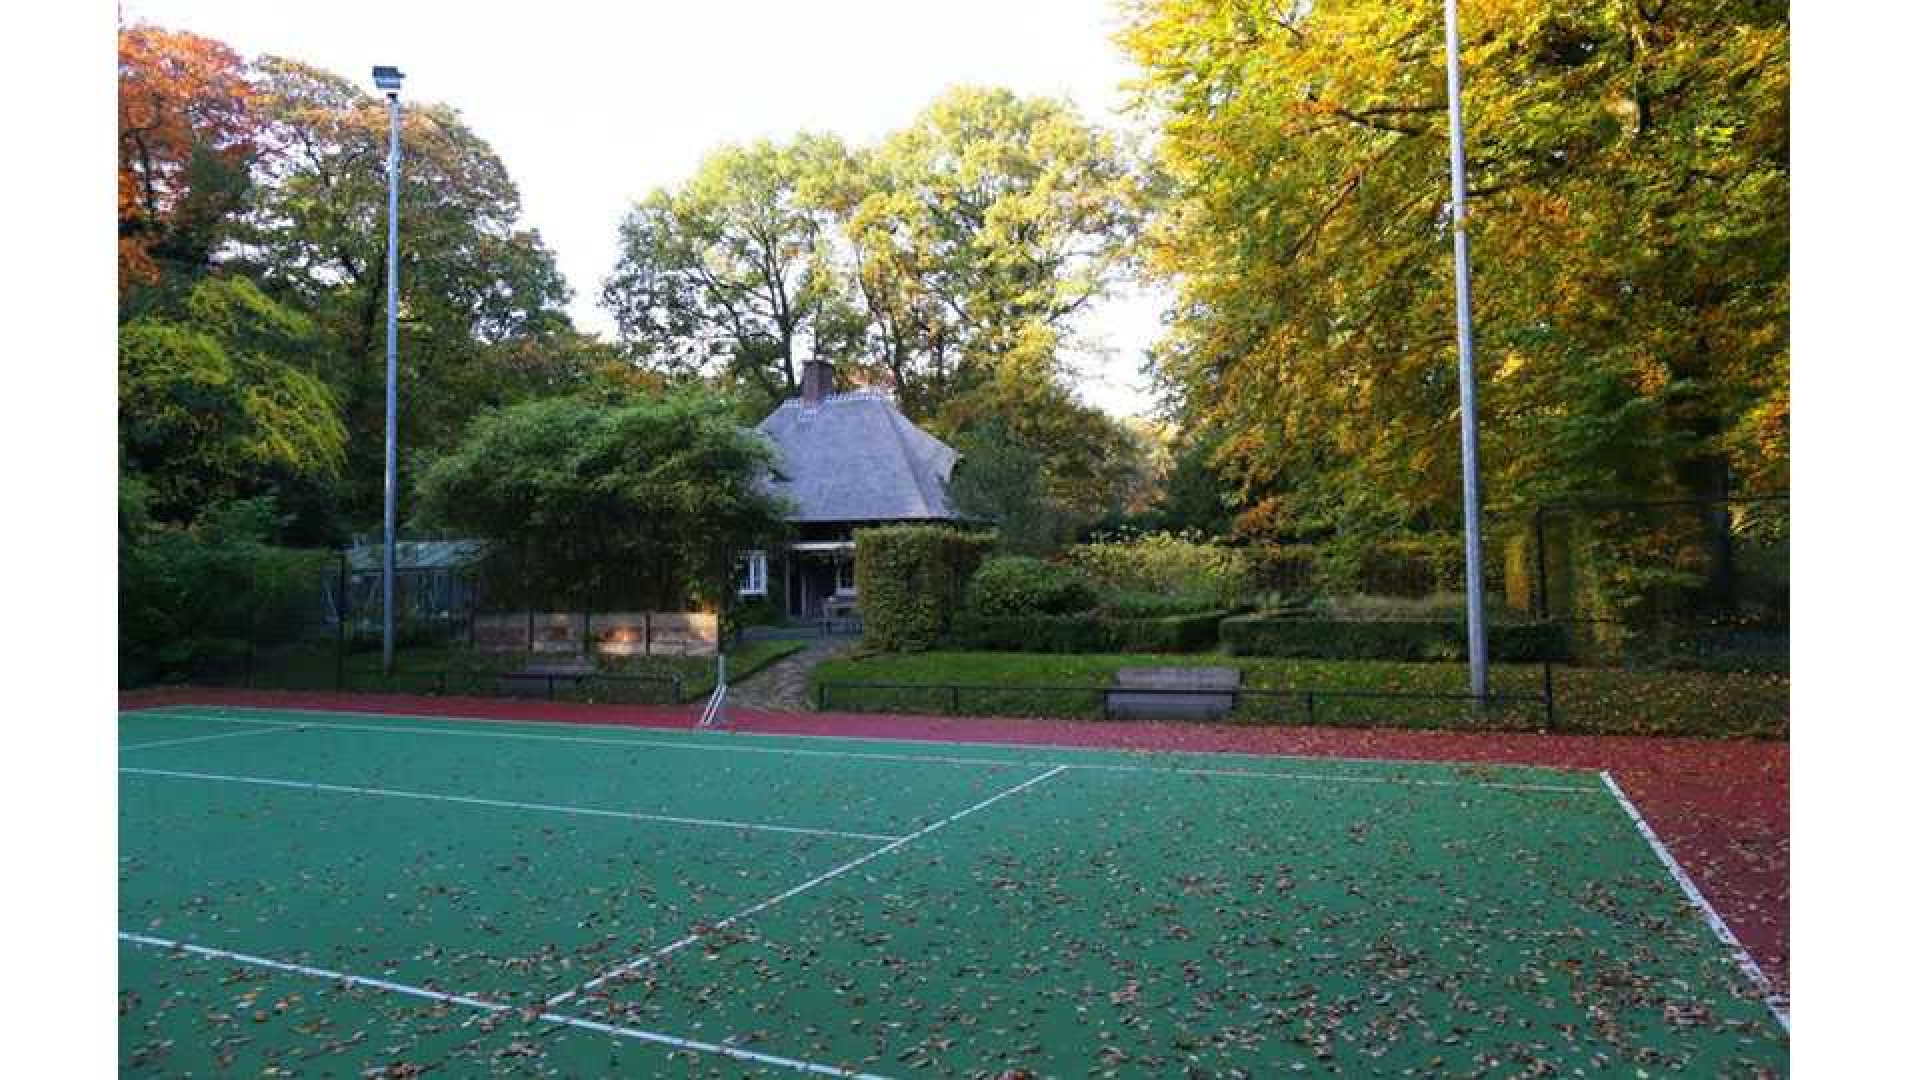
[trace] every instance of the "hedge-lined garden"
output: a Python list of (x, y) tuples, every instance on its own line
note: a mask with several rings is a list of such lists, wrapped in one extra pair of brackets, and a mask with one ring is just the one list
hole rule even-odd
[[(820, 706), (822, 689), (831, 685), (825, 707), (833, 711), (896, 712), (942, 715), (1100, 718), (1103, 689), (1121, 667), (1229, 665), (1240, 669), (1246, 689), (1279, 693), (1305, 691), (1461, 694), (1465, 676), (1460, 666), (1428, 663), (1251, 658), (1206, 654), (1068, 655), (1031, 653), (938, 651), (913, 654), (871, 654), (829, 660), (812, 673), (813, 701)], [(1552, 731), (1580, 734), (1785, 738), (1788, 733), (1789, 679), (1784, 674), (1631, 671), (1609, 668), (1554, 668), (1556, 714)], [(1331, 695), (1316, 705), (1313, 723), (1466, 729), (1545, 730), (1544, 710), (1537, 706), (1512, 706), (1482, 716), (1459, 704), (1433, 700), (1341, 699)], [(1298, 724), (1307, 721), (1300, 700), (1247, 697), (1229, 718), (1233, 722)], [(1542, 671), (1538, 665), (1495, 664), (1490, 672), (1493, 694), (1521, 698), (1539, 693)]]
[(1489, 713), (1446, 698), (1465, 694), (1464, 599), (1458, 591), (1459, 552), (1450, 540), (1397, 543), (1354, 555), (1303, 548), (1234, 548), (1163, 535), (1071, 547), (1054, 560), (992, 554), (992, 535), (943, 528), (898, 527), (857, 532), (860, 599), (868, 630), (863, 653), (823, 665), (814, 676), (831, 709), (1028, 716), (1102, 716), (1105, 687), (1121, 666), (1230, 665), (1241, 669), (1247, 691), (1233, 717), (1244, 722), (1374, 723), (1397, 726), (1546, 729), (1544, 665), (1553, 664), (1554, 730), (1585, 733), (1690, 734), (1785, 737), (1788, 723), (1788, 674), (1761, 664), (1711, 672), (1690, 661), (1633, 668), (1580, 662), (1579, 645), (1565, 625), (1527, 620), (1507, 604), (1495, 604), (1488, 635), (1493, 694), (1508, 701)]

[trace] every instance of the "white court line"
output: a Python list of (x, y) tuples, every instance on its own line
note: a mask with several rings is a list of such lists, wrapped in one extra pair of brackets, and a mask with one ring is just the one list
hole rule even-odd
[(516, 801), (260, 777), (131, 767), (120, 767), (120, 773), (145, 776), (223, 782), (340, 794), (421, 800), (693, 826), (823, 836), (874, 841), (898, 840), (898, 836), (845, 831), (622, 811), (574, 806)]
[[(514, 1006), (464, 995), (443, 992), (389, 980), (353, 975), (327, 969), (123, 931), (118, 934), (119, 939), (133, 944), (188, 953), (278, 971), (498, 1013), (519, 1011)], [(542, 1021), (683, 1050), (702, 1052), (815, 1074), (863, 1080), (881, 1080), (885, 1078), (848, 1069), (758, 1052), (738, 1047), (695, 1040), (544, 1011), (537, 1017)]]
[(1790, 1015), (1785, 1000), (1773, 990), (1771, 981), (1640, 813), (1608, 771), (1601, 771), (1600, 777), (1694, 907), (1703, 915), (1718, 940), (1733, 953), (1741, 969), (1759, 990), (1767, 1007), (1784, 1030), (1790, 1031)]
[[(845, 743), (850, 741), (946, 747), (965, 746), (1033, 752), (1072, 751), (1142, 756), (1166, 754), (1265, 761), (1289, 761), (1396, 766), (1484, 766), (1527, 769), (1546, 772), (1591, 772), (1595, 770), (1513, 761), (1459, 762), (1334, 755), (1285, 754), (1223, 750), (1187, 750), (1140, 747), (1084, 745), (1061, 743), (1017, 743), (967, 739), (949, 740), (900, 736), (878, 736), (767, 732), (727, 729), (723, 734), (730, 739), (814, 740)], [(570, 720), (519, 720), (497, 717), (470, 717), (428, 713), (378, 712), (345, 709), (277, 708), (266, 706), (181, 703), (120, 711), (122, 715), (187, 715), (210, 719), (244, 719), (238, 716), (196, 714), (189, 710), (204, 709), (340, 717), (393, 718), (498, 725), (539, 726), (563, 726), (605, 731), (704, 734), (686, 729), (643, 724), (620, 724)], [(873, 713), (877, 716), (906, 714)]]
[[(1393, 776), (1294, 773), (1092, 762), (1027, 761), (962, 757), (730, 745), (714, 742), (656, 740), (643, 738), (618, 739), (525, 732), (475, 731), (409, 725), (404, 727), (318, 721), (310, 723), (208, 714), (181, 714), (215, 722), (269, 724), (302, 728), (448, 737), (511, 739), (596, 745), (648, 747), (687, 751), (710, 751), (908, 763), (923, 763), (1025, 768), (1044, 768), (1059, 764), (1073, 769), (1290, 780), (1391, 784), (1598, 795), (1606, 794), (1603, 787), (1587, 785), (1558, 785), (1497, 781), (1421, 779)], [(1382, 761), (1375, 763), (1411, 769), (1462, 768), (1454, 763)]]
[(783, 892), (746, 908), (699, 931), (687, 935), (659, 949), (642, 954), (592, 979), (581, 986), (549, 998), (545, 1005), (551, 1008), (628, 973), (653, 963), (700, 940), (708, 934), (728, 927), (881, 857), (970, 815), (1067, 771), (1069, 766), (1058, 765), (1013, 787), (985, 799), (858, 858), (847, 862)]
[[(119, 746), (120, 751), (140, 750), (251, 736), (283, 733), (284, 727), (264, 727), (247, 731), (220, 733), (137, 744)], [(297, 725), (297, 728), (303, 728), (307, 725)]]

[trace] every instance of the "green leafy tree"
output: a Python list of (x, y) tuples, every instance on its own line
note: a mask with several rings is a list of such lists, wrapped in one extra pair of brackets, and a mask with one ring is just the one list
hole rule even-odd
[[(1788, 6), (1779, 3), (1480, 0), (1462, 13), (1485, 483), (1496, 509), (1577, 492), (1706, 494), (1784, 484), (1787, 470)], [(1157, 361), (1190, 421), (1219, 433), (1216, 461), (1239, 490), (1249, 532), (1334, 528), (1346, 536), (1457, 525), (1459, 496), (1442, 26), (1437, 3), (1344, 0), (1284, 6), (1245, 0), (1135, 0), (1121, 41), (1142, 67), (1141, 102), (1164, 120), (1159, 159), (1171, 196), (1152, 233), (1150, 264), (1180, 292), (1174, 323)]]
[(1038, 384), (1057, 382), (1064, 374), (1059, 356), (1077, 314), (1106, 292), (1128, 264), (1141, 213), (1141, 191), (1133, 159), (1112, 135), (1089, 123), (1070, 105), (1053, 99), (1020, 97), (1005, 89), (962, 87), (933, 102), (911, 125), (847, 160), (839, 183), (823, 185), (820, 195), (842, 226), (841, 264), (852, 285), (847, 291), (865, 324), (864, 351), (879, 358), (889, 382), (911, 416), (932, 419), (946, 404), (993, 378), (1015, 377)]
[(960, 458), (949, 487), (949, 497), (955, 509), (967, 519), (990, 524), (997, 530), (1000, 548), (1011, 553), (1039, 555), (1055, 553), (1070, 537), (1073, 525), (1065, 511), (1047, 497), (1041, 456), (1009, 436), (1004, 427), (991, 425), (959, 442)]
[(1184, 433), (1175, 446), (1158, 499), (1153, 506), (1154, 523), (1159, 529), (1178, 534), (1193, 532), (1210, 537), (1224, 536), (1231, 530), (1234, 518), (1232, 487), (1212, 464), (1220, 445), (1219, 439), (1210, 433)]
[(178, 316), (142, 316), (122, 325), (119, 344), (120, 449), (123, 472), (139, 476), (152, 515), (166, 521), (188, 522), (220, 502), (281, 487), (335, 482), (345, 461), (347, 435), (334, 394), (322, 381), (292, 362), (313, 346), (315, 332), (309, 320), (270, 299), (244, 277), (205, 277), (192, 287)]
[[(384, 440), (384, 364), (388, 113), (384, 104), (344, 78), (298, 62), (267, 57), (252, 67), (260, 149), (248, 219), (232, 261), (270, 292), (311, 315), (322, 339), (311, 364), (340, 397), (353, 436), (343, 500), (351, 516), (369, 521), (378, 515)], [(519, 227), (520, 198), (504, 163), (447, 105), (412, 102), (405, 111), (402, 131), (400, 365), (407, 398), (400, 414), (403, 446), (433, 448), (449, 442), (479, 407), (500, 400), (510, 364), (524, 357), (526, 344), (562, 338), (571, 327), (560, 309), (569, 291), (538, 234)]]
[(837, 286), (822, 259), (825, 213), (805, 190), (844, 161), (844, 148), (832, 137), (801, 135), (786, 145), (767, 141), (724, 147), (706, 157), (688, 182), (678, 191), (657, 190), (633, 207), (619, 227), (619, 262), (601, 291), (626, 343), (645, 363), (665, 371), (722, 375), (770, 404), (796, 393), (800, 374), (794, 346), (802, 334), (813, 333)]
[(421, 517), (427, 522), (488, 541), (489, 591), (495, 602), (672, 610), (690, 602), (718, 599), (731, 579), (733, 555), (766, 545), (781, 527), (784, 506), (759, 485), (773, 461), (768, 445), (735, 423), (726, 402), (709, 394), (683, 391), (618, 401), (558, 397), (491, 410), (476, 418), (459, 444), (430, 463), (420, 480)]

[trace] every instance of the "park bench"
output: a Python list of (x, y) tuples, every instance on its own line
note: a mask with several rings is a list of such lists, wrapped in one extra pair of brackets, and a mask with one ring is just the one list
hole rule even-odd
[(595, 675), (598, 671), (592, 661), (583, 658), (530, 662), (517, 670), (504, 673), (500, 676), (500, 687), (503, 694), (514, 695), (536, 694), (550, 697), (556, 686), (576, 686), (582, 681)]
[(1123, 668), (1116, 672), (1105, 696), (1105, 714), (1112, 719), (1219, 720), (1230, 712), (1238, 701), (1241, 673), (1236, 667), (1154, 667), (1150, 668)]

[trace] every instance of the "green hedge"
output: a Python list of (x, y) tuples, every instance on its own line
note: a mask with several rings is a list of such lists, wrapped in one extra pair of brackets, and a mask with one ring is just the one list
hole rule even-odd
[(998, 650), (1027, 652), (1091, 654), (1124, 652), (1147, 653), (1187, 653), (1208, 651), (1218, 646), (1221, 621), (1228, 612), (1217, 610), (1199, 614), (1156, 618), (1117, 618), (1091, 614), (1055, 616), (1046, 615), (991, 617), (966, 614), (956, 619), (947, 640), (949, 647), (968, 650)]
[[(1332, 659), (1417, 660), (1463, 660), (1465, 646), (1463, 626), (1453, 621), (1404, 620), (1374, 621), (1244, 616), (1226, 619), (1220, 626), (1220, 639), (1229, 651), (1240, 655)], [(1565, 628), (1551, 623), (1493, 624), (1488, 627), (1490, 659), (1502, 662), (1564, 661), (1569, 657), (1570, 645)]]
[(1077, 569), (1026, 556), (1006, 556), (987, 559), (973, 576), (966, 589), (965, 607), (969, 612), (991, 617), (1045, 614), (1055, 615), (1074, 614), (1092, 609), (1101, 598)]
[(1127, 590), (1108, 591), (1100, 599), (1099, 612), (1107, 617), (1130, 619), (1156, 618), (1203, 614), (1221, 609), (1222, 605), (1216, 597), (1199, 594), (1165, 594)]
[(932, 648), (949, 629), (953, 613), (960, 609), (966, 585), (994, 543), (990, 534), (970, 533), (944, 526), (890, 526), (855, 530), (855, 575), (867, 647), (889, 651), (917, 651)]

